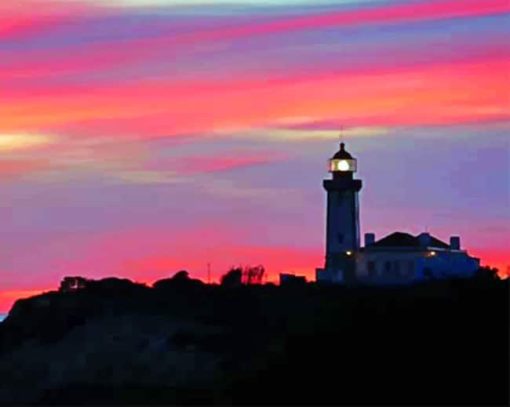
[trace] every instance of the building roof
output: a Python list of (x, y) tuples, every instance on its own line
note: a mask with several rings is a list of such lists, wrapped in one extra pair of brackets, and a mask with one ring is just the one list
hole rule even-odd
[(446, 249), (451, 247), (446, 243), (432, 236), (430, 242), (428, 246), (431, 247), (440, 248), (444, 248)]
[(353, 159), (352, 155), (345, 150), (345, 143), (341, 142), (343, 143), (340, 143), (340, 150), (331, 158), (334, 159)]
[[(433, 236), (425, 234), (421, 234), (417, 236), (414, 236), (408, 233), (402, 232), (395, 232), (377, 241), (370, 245), (370, 247), (379, 247), (383, 248), (388, 247), (397, 247), (416, 248), (425, 247), (442, 248), (446, 249), (449, 248), (449, 245)], [(423, 239), (423, 237), (427, 238), (429, 239)], [(425, 243), (423, 242), (429, 240)]]

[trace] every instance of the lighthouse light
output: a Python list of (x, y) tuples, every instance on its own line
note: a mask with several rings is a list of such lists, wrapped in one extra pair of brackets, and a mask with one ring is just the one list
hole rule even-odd
[(339, 160), (337, 164), (337, 169), (340, 171), (348, 171), (350, 168), (350, 166), (347, 160)]
[(356, 170), (356, 160), (354, 159), (331, 159), (329, 163), (329, 171), (332, 172), (355, 172)]

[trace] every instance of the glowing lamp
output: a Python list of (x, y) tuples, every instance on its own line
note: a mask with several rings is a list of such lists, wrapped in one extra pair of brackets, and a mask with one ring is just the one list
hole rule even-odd
[(356, 160), (352, 159), (331, 159), (329, 163), (329, 172), (355, 172), (356, 170)]

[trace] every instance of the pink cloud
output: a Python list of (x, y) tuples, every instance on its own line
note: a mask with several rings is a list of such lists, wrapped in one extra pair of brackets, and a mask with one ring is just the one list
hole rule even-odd
[(15, 180), (21, 177), (33, 174), (38, 171), (43, 170), (49, 168), (50, 164), (49, 160), (37, 159), (11, 159), (9, 160), (0, 160), (0, 180), (5, 182)]
[(94, 10), (97, 12), (97, 8), (84, 1), (70, 1), (40, 0), (18, 0), (14, 1), (4, 1), (0, 6), (0, 39), (5, 40), (11, 40), (38, 35), (59, 26), (67, 24), (71, 24), (81, 18), (90, 16)]
[(192, 33), (181, 40), (188, 45), (193, 42), (206, 40), (210, 41), (231, 40), (247, 36), (264, 35), (296, 31), (380, 23), (395, 23), (471, 17), (506, 13), (510, 11), (510, 3), (506, 0), (436, 0), (432, 1), (426, 1), (369, 7), (345, 11), (318, 13), (310, 15), (284, 18), (269, 22), (263, 22), (256, 24), (245, 24), (196, 33)]
[(216, 156), (188, 156), (178, 160), (175, 168), (178, 173), (184, 174), (213, 173), (249, 167), (265, 164), (285, 159), (285, 157), (269, 152), (265, 154), (260, 153), (256, 154), (243, 152), (230, 152), (228, 156), (224, 155)]
[(61, 89), (57, 92), (31, 96), (15, 90), (0, 95), (0, 103), (4, 104), (4, 120), (0, 125), (0, 131), (12, 131), (40, 129), (86, 129), (90, 126), (95, 132), (120, 137), (127, 135), (144, 137), (168, 136), (231, 129), (239, 129), (269, 125), (291, 117), (307, 117), (317, 120), (332, 120), (341, 116), (345, 125), (442, 124), (479, 120), (500, 120), (509, 116), (507, 95), (499, 90), (508, 87), (508, 59), (493, 57), (460, 63), (440, 63), (402, 69), (395, 69), (371, 73), (327, 74), (311, 76), (305, 73), (277, 79), (246, 77), (223, 82), (202, 81), (184, 82), (168, 80), (146, 80), (119, 86), (111, 85), (83, 92), (79, 88)]
[[(410, 22), (465, 17), (473, 17), (506, 13), (510, 11), (510, 6), (507, 0), (440, 0), (368, 7), (361, 9), (285, 17), (265, 21), (260, 19), (248, 23), (244, 20), (227, 25), (223, 23), (214, 28), (198, 29), (176, 34), (173, 21), (169, 21), (169, 31), (162, 30), (157, 36), (137, 40), (123, 41), (112, 41), (107, 38), (99, 45), (95, 43), (80, 46), (79, 53), (74, 53), (72, 59), (65, 54), (61, 55), (38, 50), (32, 50), (16, 55), (5, 55), (1, 72), (3, 79), (44, 76), (56, 73), (76, 73), (99, 69), (120, 67), (128, 63), (146, 61), (161, 56), (161, 50), (165, 50), (166, 58), (177, 57), (187, 52), (195, 46), (222, 43), (244, 38), (300, 31), (378, 23), (389, 23)], [(38, 35), (42, 28), (52, 29), (56, 27), (72, 24), (73, 19), (95, 14), (114, 13), (110, 8), (96, 8), (80, 3), (73, 7), (57, 2), (47, 11), (39, 17), (36, 11), (32, 16), (23, 15), (18, 21), (15, 14), (0, 11), (0, 21), (4, 20), (4, 30), (12, 31), (19, 35)]]

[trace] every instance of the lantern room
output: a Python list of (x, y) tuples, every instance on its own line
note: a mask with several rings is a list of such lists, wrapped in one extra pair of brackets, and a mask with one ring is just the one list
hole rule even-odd
[(340, 150), (329, 160), (329, 172), (334, 173), (352, 173), (356, 172), (357, 168), (357, 161), (345, 149), (345, 144), (341, 142), (340, 146)]

